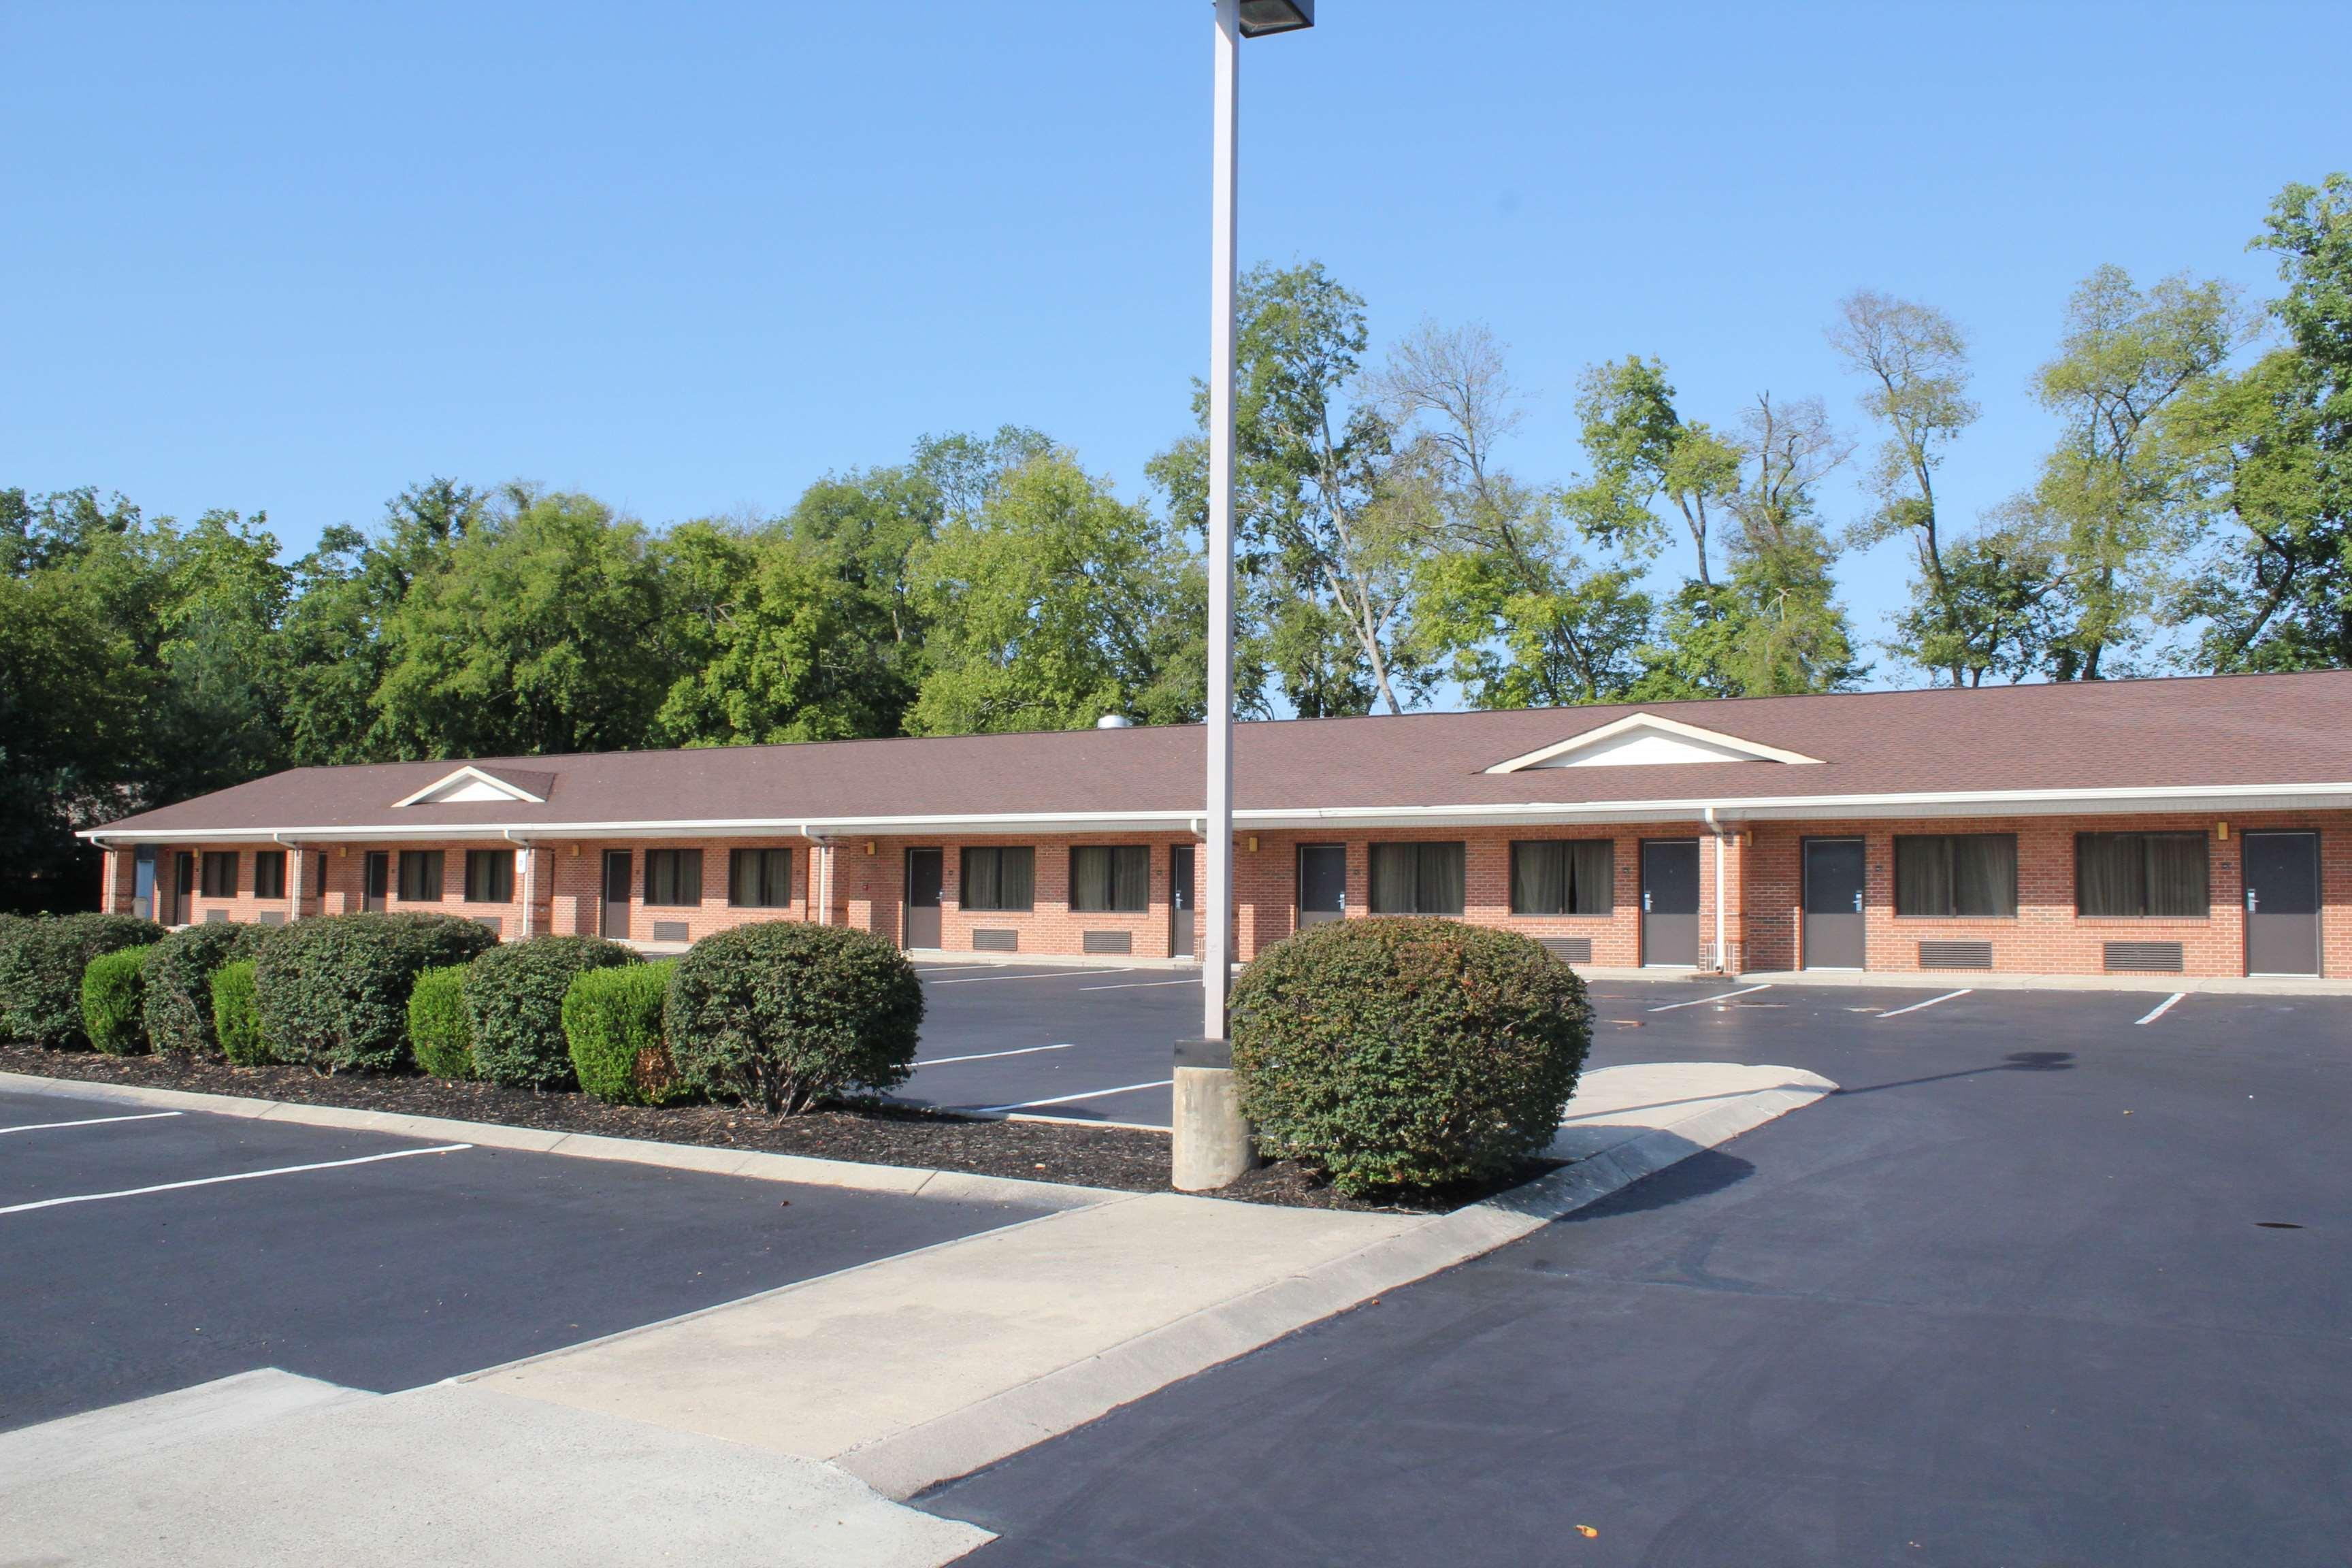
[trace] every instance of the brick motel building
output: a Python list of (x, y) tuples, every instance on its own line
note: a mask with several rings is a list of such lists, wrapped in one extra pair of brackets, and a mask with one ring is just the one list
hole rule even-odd
[[(1391, 913), (1438, 914), (1522, 931), (1579, 966), (1727, 972), (1948, 970), (2059, 975), (2127, 973), (2352, 976), (2352, 672), (2310, 673), (1253, 723), (1235, 731), (1235, 952), (1242, 958), (1309, 923)], [(919, 952), (1183, 962), (1201, 949), (1195, 910), (1204, 731), (1188, 726), (295, 769), (85, 833), (104, 850), (104, 907), (165, 921), (275, 921), (357, 910), (432, 910), (479, 919), (510, 940), (547, 932), (603, 934), (663, 952), (744, 921), (782, 919), (857, 926)]]

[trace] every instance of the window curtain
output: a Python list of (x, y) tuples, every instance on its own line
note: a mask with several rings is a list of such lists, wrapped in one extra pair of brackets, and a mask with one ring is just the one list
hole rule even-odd
[(1895, 842), (1896, 910), (1898, 916), (1944, 917), (1953, 913), (1955, 879), (1954, 842), (1949, 837), (1898, 837)]
[(1569, 844), (1562, 842), (1517, 842), (1511, 848), (1511, 906), (1514, 913), (1538, 915), (1561, 914), (1570, 910), (1572, 875)]
[(788, 847), (768, 849), (761, 852), (760, 896), (761, 908), (783, 908), (789, 906), (793, 899), (793, 851)]
[(1149, 847), (1141, 846), (1115, 847), (1109, 852), (1111, 865), (1110, 908), (1117, 910), (1133, 912), (1148, 910), (1150, 904), (1150, 858)]
[(1569, 845), (1571, 884), (1571, 902), (1568, 912), (1579, 915), (1609, 915), (1613, 911), (1614, 844), (1606, 839), (1578, 841)]
[(255, 891), (257, 898), (267, 899), (285, 897), (286, 850), (257, 851), (255, 858)]
[(2012, 835), (1968, 835), (1955, 837), (1952, 842), (1953, 910), (1958, 916), (2008, 918), (2015, 916), (2017, 904), (2017, 842)]
[(701, 871), (702, 853), (699, 849), (664, 849), (646, 852), (646, 904), (675, 907), (698, 904), (701, 898)]
[(2153, 917), (2203, 917), (2209, 913), (2208, 856), (2206, 840), (2202, 835), (2165, 834), (2147, 836), (2147, 913)]
[(1374, 844), (1370, 847), (1370, 909), (1375, 914), (1408, 914), (1415, 911), (1415, 886), (1417, 879), (1417, 847), (1410, 844)]
[(2138, 835), (2085, 834), (2077, 837), (2077, 914), (2086, 917), (2138, 917), (2146, 909), (2146, 854)]
[(466, 872), (466, 899), (472, 902), (502, 903), (511, 900), (514, 855), (509, 851), (476, 850), (467, 852)]
[(443, 851), (402, 851), (400, 858), (400, 898), (405, 901), (438, 901), (442, 896), (443, 874)]
[(1034, 903), (1034, 847), (967, 848), (963, 852), (963, 886), (961, 900), (964, 908), (989, 910), (1027, 910)]
[(1001, 907), (998, 851), (992, 849), (967, 848), (963, 851), (961, 903), (967, 909), (993, 910)]
[(1465, 846), (1459, 842), (1418, 845), (1415, 912), (1430, 915), (1462, 915), (1465, 908)]

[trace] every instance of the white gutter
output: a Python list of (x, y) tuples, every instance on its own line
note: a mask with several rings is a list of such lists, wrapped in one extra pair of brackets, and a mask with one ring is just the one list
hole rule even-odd
[[(2144, 814), (2160, 812), (2342, 809), (2352, 806), (2352, 782), (2299, 784), (1767, 796), (1247, 809), (1235, 811), (1235, 821), (1261, 828), (1633, 823), (1698, 819), (1709, 809), (1747, 821)], [(838, 836), (902, 837), (935, 833), (1004, 835), (1029, 832), (1186, 832), (1201, 820), (1197, 809), (1146, 812), (954, 814), (815, 819), (779, 817), (662, 820), (127, 830), (119, 825), (78, 832), (80, 838), (153, 844), (265, 842), (290, 834), (312, 843), (498, 838), (520, 831), (541, 838)]]

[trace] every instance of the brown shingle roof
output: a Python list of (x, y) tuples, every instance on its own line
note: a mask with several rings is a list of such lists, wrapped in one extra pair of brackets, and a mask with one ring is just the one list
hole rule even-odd
[[(1236, 730), (1236, 807), (1241, 813), (1656, 801), (1742, 801), (1891, 795), (2102, 789), (2182, 789), (2352, 784), (2352, 670), (2294, 674), (1870, 693), (1253, 723)], [(162, 832), (710, 822), (1174, 814), (1201, 809), (1202, 729), (1189, 726), (470, 760), (485, 771), (545, 784), (546, 802), (392, 806), (460, 766), (460, 760), (297, 769), (109, 825), (108, 837)], [(1764, 762), (1538, 769), (1494, 775), (1486, 768), (1643, 710), (1822, 760), (1821, 766)]]

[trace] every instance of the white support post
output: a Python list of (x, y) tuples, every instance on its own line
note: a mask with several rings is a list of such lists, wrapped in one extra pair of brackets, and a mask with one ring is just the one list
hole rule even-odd
[(1208, 383), (1209, 508), (1207, 523), (1208, 651), (1206, 734), (1206, 804), (1202, 959), (1202, 1037), (1211, 1041), (1225, 1040), (1232, 923), (1232, 577), (1237, 258), (1236, 215), (1238, 79), (1240, 47), (1238, 0), (1216, 0), (1213, 154), (1211, 363)]
[(535, 847), (522, 844), (516, 848), (522, 868), (521, 886), (520, 939), (528, 942), (532, 936), (532, 921), (535, 899), (535, 873), (536, 862)]
[(299, 845), (287, 845), (286, 849), (290, 863), (288, 879), (288, 900), (287, 920), (289, 924), (299, 920), (303, 888), (304, 850)]

